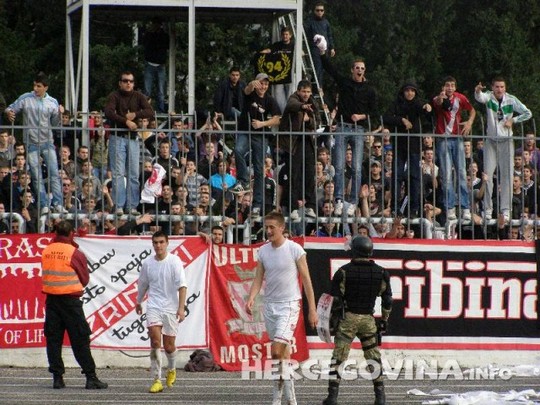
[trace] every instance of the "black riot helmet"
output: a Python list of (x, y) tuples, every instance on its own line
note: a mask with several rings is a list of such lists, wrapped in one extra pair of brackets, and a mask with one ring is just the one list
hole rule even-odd
[(372, 255), (373, 249), (373, 244), (370, 238), (365, 236), (355, 236), (351, 241), (351, 250), (353, 258), (368, 258)]

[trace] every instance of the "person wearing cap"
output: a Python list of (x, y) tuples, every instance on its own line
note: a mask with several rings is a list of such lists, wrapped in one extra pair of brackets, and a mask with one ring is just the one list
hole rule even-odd
[(273, 97), (268, 94), (269, 84), (269, 76), (264, 73), (259, 73), (254, 80), (249, 83), (244, 90), (244, 108), (240, 117), (238, 126), (239, 132), (237, 136), (235, 149), (234, 151), (237, 169), (237, 186), (230, 190), (235, 193), (240, 193), (250, 189), (250, 173), (246, 161), (248, 153), (251, 152), (250, 158), (250, 164), (254, 172), (254, 187), (252, 216), (256, 218), (260, 217), (263, 205), (264, 168), (267, 146), (267, 139), (271, 134), (271, 127), (279, 125), (281, 112), (277, 103)]
[(422, 139), (419, 135), (422, 131), (422, 121), (430, 116), (432, 109), (430, 104), (421, 100), (418, 96), (418, 87), (414, 81), (410, 80), (404, 83), (400, 89), (396, 98), (383, 116), (383, 120), (386, 130), (395, 133), (394, 140), (395, 160), (393, 182), (393, 205), (400, 201), (399, 194), (402, 183), (407, 183), (409, 200), (408, 217), (413, 218), (418, 217), (420, 213), (421, 151)]
[(84, 314), (82, 301), (83, 289), (89, 282), (89, 275), (86, 256), (78, 249), (78, 245), (73, 240), (74, 232), (73, 225), (67, 221), (62, 221), (56, 225), (56, 238), (43, 250), (41, 259), (42, 275), (42, 292), (46, 295), (44, 332), (46, 340), (49, 370), (53, 375), (53, 389), (65, 389), (64, 375), (65, 369), (62, 357), (62, 348), (65, 332), (67, 331), (72, 349), (75, 357), (86, 377), (86, 389), (106, 389), (109, 385), (99, 380), (96, 374), (96, 366), (90, 350), (90, 340), (91, 330)]
[(375, 188), (377, 200), (382, 208), (388, 208), (390, 204), (391, 198), (391, 193), (390, 180), (382, 174), (382, 164), (380, 160), (371, 157), (369, 165), (369, 175), (366, 179), (364, 183)]
[(383, 146), (381, 138), (377, 137), (373, 137), (373, 140), (367, 150), (364, 150), (364, 156), (366, 156), (362, 164), (362, 184), (365, 184), (370, 175), (370, 169), (371, 161), (376, 160), (382, 163), (383, 159)]
[[(392, 309), (392, 293), (389, 272), (370, 259), (373, 251), (373, 244), (370, 238), (365, 236), (355, 236), (350, 243), (352, 261), (338, 269), (332, 280), (331, 289), (331, 296), (345, 307), (344, 315), (339, 324), (334, 341), (335, 346), (332, 355), (328, 394), (327, 398), (323, 401), (323, 405), (336, 405), (341, 380), (340, 365), (347, 360), (352, 342), (357, 336), (360, 341), (371, 377), (373, 381), (376, 405), (385, 404), (385, 395), (382, 369), (381, 354), (378, 348), (377, 331), (386, 331), (386, 324)], [(381, 299), (381, 308), (382, 314), (380, 319), (377, 323), (373, 315), (376, 300), (379, 295)]]

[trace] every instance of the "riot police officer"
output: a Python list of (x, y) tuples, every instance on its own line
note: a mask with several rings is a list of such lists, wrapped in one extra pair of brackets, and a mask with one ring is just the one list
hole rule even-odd
[(385, 397), (380, 350), (378, 349), (376, 320), (373, 315), (376, 296), (382, 296), (382, 316), (380, 323), (385, 327), (392, 308), (392, 295), (389, 274), (386, 270), (368, 258), (372, 255), (373, 247), (372, 240), (364, 236), (356, 236), (351, 242), (352, 260), (336, 272), (332, 281), (332, 288), (331, 293), (335, 300), (341, 301), (345, 307), (344, 316), (340, 322), (334, 340), (335, 346), (332, 357), (331, 377), (328, 389), (328, 397), (323, 401), (323, 405), (336, 405), (339, 389), (340, 380), (339, 369), (340, 364), (347, 360), (351, 344), (356, 336), (360, 339), (365, 358), (368, 363), (368, 369), (372, 376), (375, 395), (375, 405), (385, 404)]

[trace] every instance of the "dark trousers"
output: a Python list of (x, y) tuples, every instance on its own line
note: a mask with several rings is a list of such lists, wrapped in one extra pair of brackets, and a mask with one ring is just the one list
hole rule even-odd
[[(420, 186), (421, 180), (420, 154), (411, 153), (409, 157), (398, 155), (396, 161), (395, 175), (397, 180), (397, 184), (391, 184), (394, 191), (394, 198), (393, 202), (397, 202), (401, 200), (400, 191), (401, 182), (406, 181), (406, 190), (405, 190), (409, 197), (409, 203), (410, 211), (419, 215), (421, 214), (420, 205), (421, 190)], [(405, 215), (410, 216), (410, 213), (406, 211)], [(405, 163), (407, 163), (407, 168), (405, 171)]]
[(90, 337), (91, 331), (84, 314), (82, 307), (82, 301), (77, 297), (62, 295), (47, 295), (44, 331), (47, 345), (47, 354), (49, 365), (49, 372), (54, 374), (63, 375), (65, 371), (64, 363), (62, 357), (62, 345), (65, 332), (67, 331), (75, 358), (81, 367), (83, 373), (87, 375), (95, 373), (95, 363), (90, 350)]
[(306, 208), (316, 209), (315, 172), (315, 145), (311, 136), (307, 135), (303, 140), (298, 138), (296, 147), (292, 156), (292, 160), (291, 165), (292, 169), (291, 196), (291, 205), (293, 210), (298, 208), (298, 200), (305, 199), (305, 204)]

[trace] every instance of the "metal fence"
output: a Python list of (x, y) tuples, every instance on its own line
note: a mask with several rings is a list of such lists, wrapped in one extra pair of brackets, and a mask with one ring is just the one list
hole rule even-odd
[[(538, 228), (539, 193), (537, 182), (540, 160), (536, 136), (517, 125), (512, 140), (516, 156), (496, 156), (497, 162), (510, 161), (515, 165), (512, 181), (505, 183), (498, 170), (494, 172), (495, 181), (492, 218), (486, 218), (484, 207), (486, 176), (482, 176), (484, 134), (459, 139), (464, 155), (465, 167), (450, 166), (446, 182), (442, 181), (439, 156), (446, 137), (430, 133), (404, 134), (357, 128), (328, 128), (313, 132), (283, 133), (270, 129), (248, 133), (249, 141), (262, 140), (264, 147), (257, 157), (251, 150), (244, 156), (251, 179), (248, 192), (231, 192), (231, 187), (219, 188), (211, 177), (215, 169), (194, 180), (186, 172), (187, 160), (193, 160), (198, 168), (204, 167), (206, 150), (214, 150), (210, 168), (220, 159), (227, 160), (230, 173), (238, 175), (235, 163), (235, 147), (238, 130), (235, 122), (206, 120), (202, 125), (191, 115), (157, 117), (154, 123), (141, 122), (137, 137), (139, 148), (138, 160), (140, 193), (152, 174), (152, 163), (159, 161), (160, 144), (168, 139), (175, 155), (161, 157), (169, 166), (162, 184), (171, 188), (173, 196), (138, 205), (137, 213), (119, 213), (111, 196), (111, 175), (106, 145), (119, 134), (116, 129), (108, 127), (99, 113), (92, 113), (85, 128), (79, 121), (53, 129), (64, 203), (67, 213), (40, 209), (44, 205), (37, 187), (40, 180), (45, 181), (46, 199), (50, 198), (53, 180), (44, 164), (29, 184), (34, 200), (25, 202), (19, 198), (25, 186), (20, 181), (21, 175), (32, 171), (28, 164), (16, 167), (16, 147), (21, 149), (24, 142), (13, 144), (12, 163), (0, 153), (3, 211), (1, 219), (6, 233), (49, 232), (59, 218), (72, 219), (83, 233), (150, 233), (160, 227), (172, 234), (211, 233), (212, 227), (218, 224), (224, 228), (227, 243), (248, 243), (264, 240), (263, 217), (271, 210), (279, 209), (285, 216), (289, 235), (346, 237), (363, 232), (380, 237), (440, 239), (535, 239)], [(332, 157), (336, 152), (336, 139), (352, 135), (361, 138), (361, 143), (344, 144), (344, 167), (333, 167)], [(456, 196), (457, 218), (452, 218), (445, 206), (451, 190), (468, 190)], [(501, 213), (501, 183), (510, 184), (510, 212)], [(22, 140), (23, 126), (4, 126), (2, 130)], [(255, 185), (262, 186), (259, 212), (253, 212)], [(253, 179), (259, 161), (263, 166), (262, 180)], [(460, 206), (469, 206), (471, 219), (460, 216)], [(206, 193), (203, 183), (215, 184), (209, 188), (210, 202), (200, 196)], [(64, 146), (70, 149), (71, 161), (62, 158)], [(300, 159), (290, 151), (292, 144), (301, 149)], [(85, 160), (91, 161), (90, 173), (82, 166)], [(418, 209), (411, 210), (411, 200), (419, 201)], [(459, 170), (465, 170), (466, 184), (462, 181)], [(334, 193), (336, 189), (343, 191), (339, 201)], [(315, 162), (315, 168), (306, 166), (306, 162)], [(35, 206), (23, 212), (26, 204)], [(22, 153), (28, 158), (28, 146)], [(463, 194), (469, 200), (463, 205)], [(95, 205), (89, 206), (92, 197)]]

